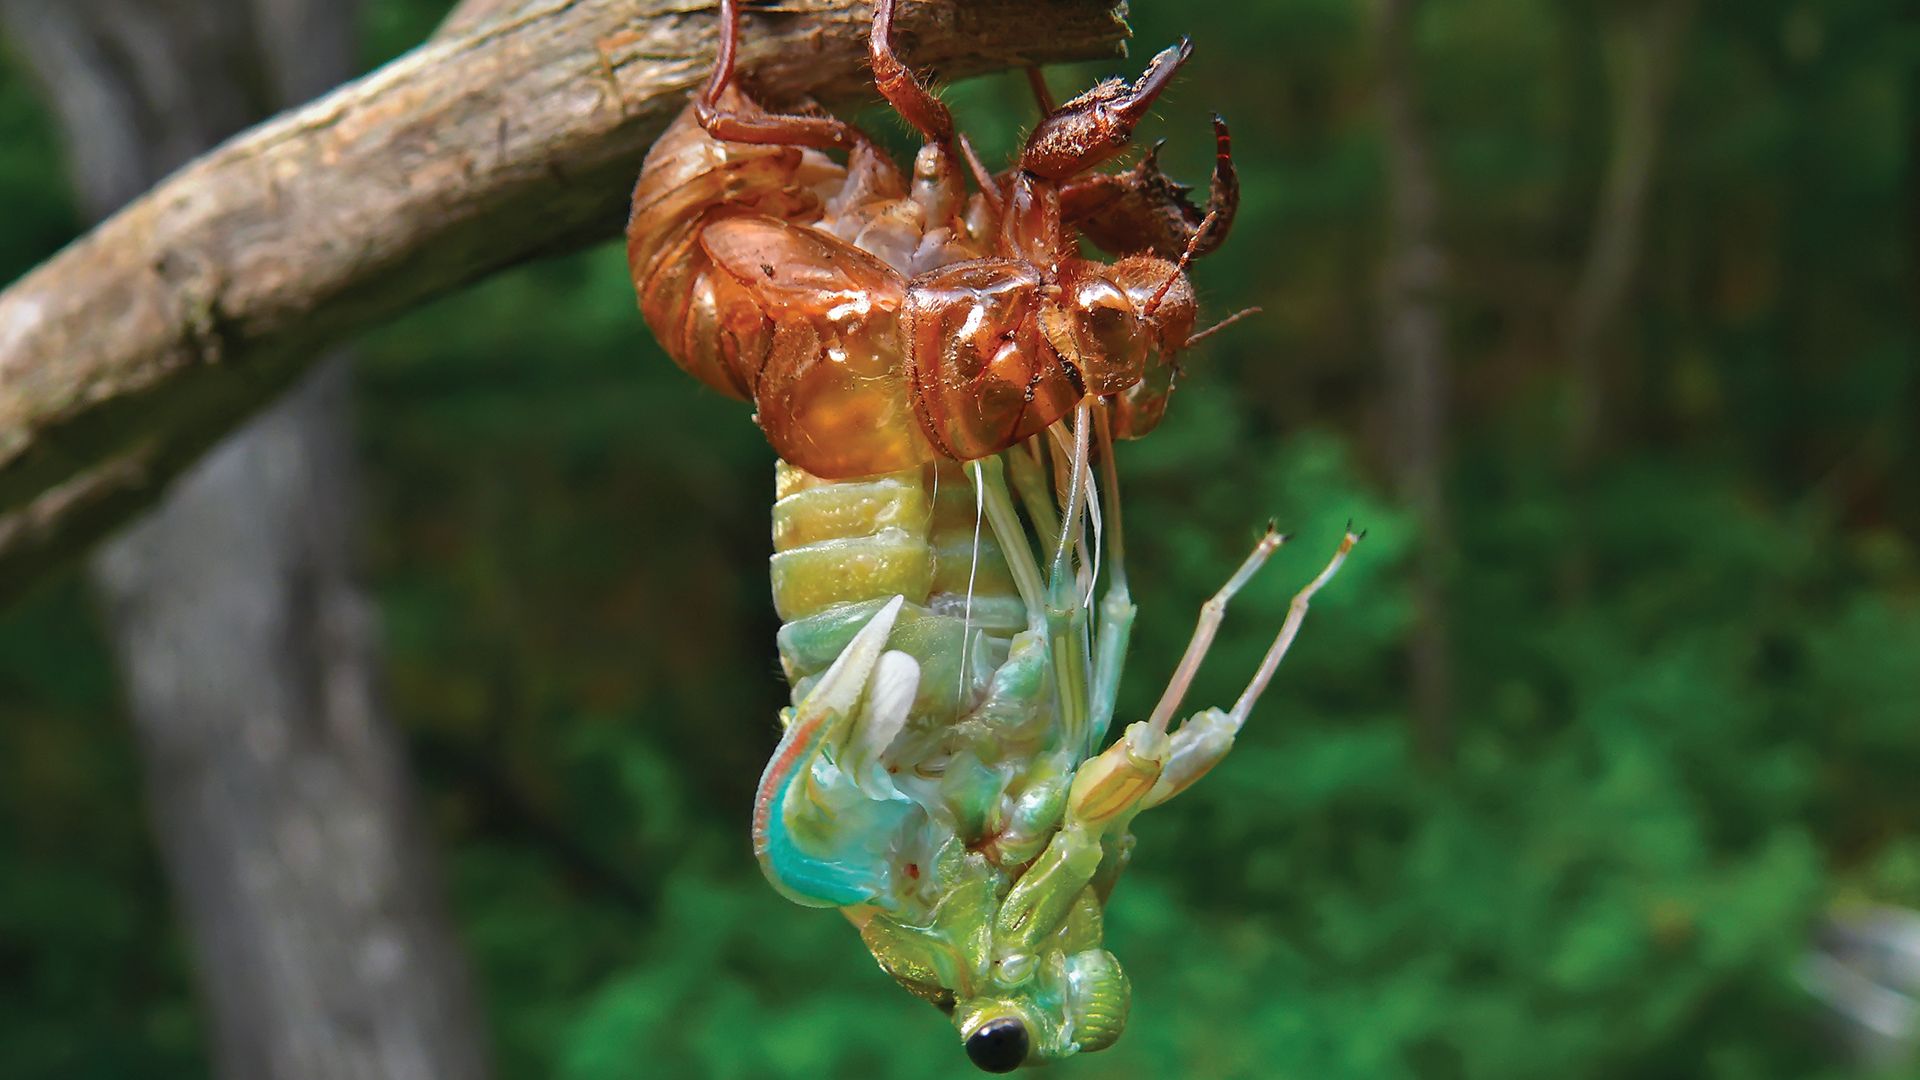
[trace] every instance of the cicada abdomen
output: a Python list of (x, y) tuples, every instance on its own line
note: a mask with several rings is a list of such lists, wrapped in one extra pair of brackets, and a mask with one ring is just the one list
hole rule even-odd
[(784, 623), (779, 638), (782, 661), (797, 701), (885, 600), (901, 595), (907, 603), (895, 636), (912, 644), (926, 684), (916, 702), (916, 712), (953, 719), (969, 704), (970, 679), (956, 665), (961, 650), (976, 646), (975, 664), (991, 671), (995, 657), (1004, 658), (1010, 636), (1026, 627), (1027, 615), (995, 539), (982, 534), (972, 490), (961, 466), (951, 463), (848, 481), (824, 481), (784, 462), (777, 467), (771, 568), (775, 608)]
[[(1284, 539), (1271, 531), (1203, 611), (1194, 639), (1154, 712), (1108, 740), (1135, 607), (1127, 592), (1113, 441), (1148, 433), (1163, 414), (1198, 310), (1186, 264), (1224, 240), (1237, 194), (1225, 125), (1216, 122), (1216, 170), (1204, 211), (1147, 158), (1128, 172), (1100, 173), (1189, 54), (1186, 43), (1160, 53), (1137, 82), (1106, 82), (1044, 114), (1011, 170), (988, 175), (941, 104), (892, 53), (893, 0), (876, 1), (870, 53), (879, 90), (927, 139), (909, 174), (899, 170), (858, 130), (832, 117), (770, 115), (731, 85), (738, 0), (722, 0), (722, 50), (711, 82), (651, 152), (635, 190), (628, 258), (644, 315), (672, 359), (711, 387), (750, 402), (778, 455), (771, 569), (780, 657), (793, 693), (753, 808), (753, 848), (769, 881), (796, 903), (842, 910), (881, 966), (905, 988), (949, 1013), (973, 1062), (996, 1072), (1110, 1046), (1125, 1024), (1131, 986), (1105, 943), (1101, 909), (1127, 862), (1134, 816), (1178, 794), (1224, 757), (1298, 629), (1310, 596), (1332, 576), (1357, 536), (1301, 592), (1249, 688), (1230, 709), (1209, 709), (1172, 723), (1230, 599)], [(1081, 229), (1116, 262), (1081, 256)]]
[[(853, 807), (910, 819), (917, 809), (909, 799), (869, 799), (874, 790), (907, 788), (979, 762), (955, 764), (957, 726), (976, 710), (1008, 656), (1013, 638), (1028, 627), (1028, 613), (995, 540), (979, 533), (970, 486), (958, 466), (945, 464), (850, 481), (825, 481), (785, 463), (778, 466), (771, 569), (775, 607), (783, 623), (777, 642), (797, 711), (883, 608), (889, 624), (873, 677), (889, 696), (865, 701), (874, 716), (857, 719), (862, 738), (847, 743), (838, 767), (861, 778)], [(931, 874), (934, 852), (916, 850), (896, 830), (861, 830), (862, 855), (843, 852), (829, 863), (848, 880), (831, 890), (814, 877), (823, 861), (813, 854), (786, 864), (764, 829), (756, 829), (756, 847), (776, 885), (797, 901), (812, 904), (863, 904), (918, 889), (920, 879)], [(1012, 752), (1025, 753), (1039, 746), (1039, 708), (1029, 708), (1028, 723), (999, 729)], [(945, 809), (961, 818), (981, 818), (988, 809), (951, 803)], [(784, 764), (778, 754), (767, 775), (776, 777)]]

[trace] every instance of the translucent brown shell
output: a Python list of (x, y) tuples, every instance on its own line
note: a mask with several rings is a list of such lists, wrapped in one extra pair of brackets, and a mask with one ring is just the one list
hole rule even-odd
[[(1174, 359), (1191, 334), (1196, 306), (1184, 265), (1198, 251), (1218, 244), (1226, 229), (1217, 209), (1201, 217), (1149, 160), (1128, 173), (1091, 172), (1125, 147), (1134, 125), (1186, 55), (1185, 44), (1160, 54), (1136, 84), (1108, 83), (1048, 113), (1011, 171), (986, 176), (940, 103), (892, 56), (888, 18), (876, 17), (872, 52), (879, 88), (928, 139), (908, 177), (856, 129), (830, 117), (768, 114), (731, 82), (738, 5), (723, 3), (723, 48), (712, 82), (654, 145), (636, 186), (628, 232), (629, 264), (645, 319), (673, 361), (716, 391), (753, 402), (758, 422), (780, 457), (819, 477), (844, 478), (898, 471), (941, 458), (967, 460), (987, 457), (1044, 431), (1090, 397), (1102, 402), (1119, 437), (1139, 437), (1157, 424), (1178, 376)], [(1081, 258), (1073, 213), (1082, 213), (1099, 245), (1129, 254), (1112, 264)], [(1215, 203), (1235, 191), (1222, 125)], [(1176, 241), (1185, 244), (1176, 262), (1165, 251)], [(969, 194), (963, 148), (976, 184)]]

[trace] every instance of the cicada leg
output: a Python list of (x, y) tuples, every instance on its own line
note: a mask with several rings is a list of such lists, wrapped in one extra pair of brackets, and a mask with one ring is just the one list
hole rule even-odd
[(878, 90), (898, 114), (919, 131), (927, 142), (938, 145), (947, 153), (952, 154), (955, 129), (951, 113), (942, 101), (926, 87), (896, 55), (891, 37), (896, 0), (876, 0), (873, 7), (869, 47), (870, 63)]
[(1020, 168), (1051, 181), (1064, 181), (1111, 160), (1127, 146), (1133, 132), (1191, 54), (1191, 42), (1185, 40), (1156, 54), (1141, 77), (1131, 85), (1117, 82), (1105, 83), (1051, 111), (1033, 130), (1021, 152)]
[(1025, 75), (1042, 120), (1052, 115), (1057, 107), (1041, 67), (1030, 66), (1025, 69)]
[(918, 688), (920, 668), (909, 654), (884, 648), (905, 600), (897, 596), (876, 613), (795, 709), (759, 784), (753, 817), (753, 847), (769, 882), (795, 902), (818, 907), (890, 902), (895, 879), (889, 848), (916, 807), (894, 787), (880, 758), (904, 724)]
[(1088, 754), (1105, 738), (1113, 717), (1132, 625), (1138, 609), (1131, 600), (1125, 569), (1124, 531), (1109, 406), (1102, 400), (1094, 414), (1099, 445), (1101, 492), (1109, 585), (1099, 607), (1093, 675), (1090, 696), (1089, 737)]
[(1270, 522), (1267, 531), (1229, 580), (1203, 604), (1193, 633), (1181, 659), (1147, 722), (1160, 731), (1166, 731), (1214, 640), (1231, 600), (1251, 579), (1278, 548), (1291, 538), (1278, 532)]
[[(1313, 597), (1332, 579), (1363, 534), (1348, 529), (1328, 565), (1293, 597), (1282, 625), (1251, 681), (1229, 711), (1211, 707), (1187, 719), (1171, 736), (1171, 751), (1164, 770), (1139, 807), (1145, 809), (1160, 805), (1189, 787), (1224, 758), (1297, 635)], [(1189, 648), (1165, 696), (1148, 722), (1164, 729), (1206, 651), (1230, 598), (1278, 543), (1271, 530), (1233, 579), (1206, 605)]]
[(996, 916), (994, 932), (997, 947), (1008, 953), (1028, 954), (1062, 927), (1082, 892), (1088, 888), (1102, 864), (1109, 835), (1123, 832), (1159, 779), (1173, 752), (1168, 735), (1143, 721), (1130, 725), (1120, 740), (1079, 767), (1070, 786), (1061, 828), (1009, 893)]
[(1171, 261), (1190, 248), (1197, 258), (1218, 249), (1227, 238), (1239, 205), (1239, 183), (1232, 156), (1231, 134), (1224, 120), (1216, 115), (1212, 120), (1215, 142), (1215, 163), (1205, 207), (1196, 207), (1189, 197), (1189, 188), (1168, 176), (1158, 163), (1162, 143), (1155, 143), (1130, 170), (1077, 176), (1061, 186), (1062, 218), (1096, 246), (1114, 254), (1133, 254), (1145, 251)]
[[(1069, 472), (1047, 585), (1046, 617), (1064, 690), (1061, 696), (1061, 721), (1065, 741), (1072, 746), (1090, 746), (1091, 713), (1088, 704), (1086, 637), (1086, 598), (1072, 557), (1083, 537), (1083, 522), (1088, 516), (1088, 502), (1092, 497), (1089, 462), (1092, 430), (1091, 403), (1084, 398), (1075, 408), (1071, 448), (1062, 455)], [(1055, 424), (1053, 434), (1061, 435), (1059, 424)]]
[(893, 41), (893, 22), (897, 0), (875, 0), (869, 43), (870, 64), (878, 91), (901, 117), (919, 131), (926, 143), (936, 149), (938, 156), (932, 167), (938, 181), (957, 185), (956, 161), (963, 161), (998, 215), (1002, 199), (1000, 188), (964, 134), (957, 131), (950, 109), (898, 58)]
[[(1060, 830), (1006, 898), (996, 920), (995, 939), (1000, 948), (1026, 953), (1062, 926), (1105, 864), (1122, 860), (1126, 827), (1158, 782), (1174, 751), (1164, 725), (1143, 722), (1130, 725), (1120, 740), (1081, 764), (1072, 779)], [(1103, 737), (1111, 716), (1134, 611), (1126, 583), (1123, 542), (1111, 433), (1104, 411), (1083, 403), (1077, 411), (1071, 450), (1066, 454), (1067, 488), (1048, 586), (1048, 619), (1056, 648), (1080, 646), (1079, 619), (1085, 618), (1077, 579), (1068, 570), (1084, 501), (1094, 498), (1088, 447), (1097, 427), (1100, 446), (1104, 526), (1110, 585), (1101, 607), (1091, 683), (1078, 698), (1086, 703), (1086, 715), (1076, 718), (1066, 706), (1075, 695), (1062, 693), (1062, 725), (1068, 739), (1085, 739), (1089, 747)], [(1083, 654), (1066, 657), (1076, 671)]]
[(849, 150), (867, 143), (865, 136), (849, 124), (830, 116), (780, 115), (746, 111), (726, 105), (726, 91), (734, 76), (740, 32), (740, 0), (720, 0), (719, 51), (710, 79), (695, 102), (696, 117), (712, 137), (725, 141)]
[[(1169, 738), (1167, 725), (1211, 644), (1232, 598), (1286, 539), (1270, 528), (1230, 580), (1203, 606), (1194, 635), (1160, 703), (1148, 720), (1131, 724), (1120, 740), (1081, 766), (1073, 781), (1063, 827), (1035, 866), (1025, 874), (1002, 910), (1003, 930), (1024, 937), (1048, 933), (1078, 890), (1091, 886), (1103, 897), (1126, 864), (1131, 846), (1127, 828), (1135, 814), (1148, 807), (1166, 772), (1177, 761), (1186, 769), (1217, 742), (1196, 739), (1203, 728), (1189, 723)], [(1109, 719), (1133, 613), (1121, 573), (1102, 607), (1102, 633), (1118, 641), (1103, 641), (1096, 659), (1092, 701), (1103, 704)], [(1103, 437), (1104, 449), (1111, 451), (1110, 437)], [(1101, 712), (1090, 717), (1105, 726)]]

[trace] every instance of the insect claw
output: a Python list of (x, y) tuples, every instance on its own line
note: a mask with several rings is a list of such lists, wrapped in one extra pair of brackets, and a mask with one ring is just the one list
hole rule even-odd
[(1207, 209), (1211, 215), (1219, 215), (1214, 235), (1208, 237), (1207, 252), (1217, 249), (1225, 240), (1237, 212), (1239, 201), (1239, 183), (1237, 173), (1233, 163), (1231, 133), (1223, 117), (1216, 113), (1212, 117), (1212, 125), (1215, 137), (1215, 169), (1209, 183), (1209, 194)]
[(1145, 115), (1191, 55), (1192, 45), (1190, 38), (1183, 36), (1177, 44), (1164, 49), (1153, 57), (1147, 69), (1131, 89), (1126, 99), (1115, 107), (1115, 112), (1126, 122), (1133, 123)]
[(1191, 52), (1191, 41), (1184, 39), (1177, 45), (1163, 50), (1154, 57), (1141, 77), (1130, 85), (1118, 80), (1109, 81), (1061, 105), (1034, 128), (1020, 157), (1021, 168), (1054, 181), (1063, 181), (1112, 159), (1126, 148), (1135, 127), (1151, 110), (1157, 98), (1166, 90)]
[(1159, 152), (1164, 140), (1147, 149), (1133, 168), (1117, 173), (1091, 175), (1070, 182), (1063, 191), (1062, 214), (1099, 248), (1113, 253), (1131, 253), (1146, 250), (1167, 259), (1189, 261), (1218, 249), (1230, 233), (1239, 203), (1239, 183), (1232, 159), (1231, 137), (1224, 118), (1214, 115), (1215, 161), (1205, 207), (1195, 206), (1190, 197), (1192, 188), (1169, 177), (1159, 165)]

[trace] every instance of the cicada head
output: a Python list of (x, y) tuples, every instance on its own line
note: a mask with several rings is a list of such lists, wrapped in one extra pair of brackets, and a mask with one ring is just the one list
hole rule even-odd
[(1051, 349), (1060, 362), (1076, 372), (1085, 393), (1103, 397), (1121, 392), (1143, 377), (1150, 347), (1146, 321), (1141, 318), (1138, 306), (1112, 275), (1113, 266), (1074, 259), (1062, 267), (1056, 297), (1048, 303), (1041, 322)]
[(1141, 325), (1140, 336), (1149, 345), (1139, 377), (1110, 397), (1114, 436), (1125, 439), (1140, 438), (1157, 426), (1164, 414), (1179, 371), (1178, 358), (1193, 330), (1197, 314), (1197, 302), (1191, 282), (1177, 263), (1151, 255), (1135, 255), (1122, 259), (1112, 267), (1112, 279), (1135, 306)]
[(1046, 969), (1017, 989), (963, 1002), (953, 1014), (969, 1059), (984, 1071), (1001, 1074), (1027, 1064), (1037, 1065), (1110, 1047), (1122, 1033), (1130, 1000), (1130, 984), (1117, 959), (1103, 949), (1093, 948), (1070, 955), (1051, 953), (1042, 966)]
[(1075, 259), (1063, 266), (1055, 293), (1046, 303), (1039, 320), (1054, 359), (1074, 376), (1084, 393), (1108, 400), (1115, 410), (1119, 438), (1137, 437), (1153, 427), (1162, 415), (1175, 373), (1175, 358), (1192, 332), (1197, 308), (1193, 288), (1179, 264), (1150, 255), (1135, 255), (1110, 264)]
[(862, 937), (881, 967), (909, 990), (950, 1014), (970, 1061), (987, 1072), (1003, 1073), (1109, 1047), (1121, 1036), (1127, 1014), (1131, 987), (1119, 961), (1102, 947), (1102, 908), (1093, 888), (1085, 888), (1073, 898), (1057, 930), (1033, 948), (1013, 947), (1005, 933), (1003, 904), (1019, 877), (997, 869), (982, 855), (950, 843), (926, 884), (932, 915), (927, 925), (913, 925), (878, 911), (861, 915)]

